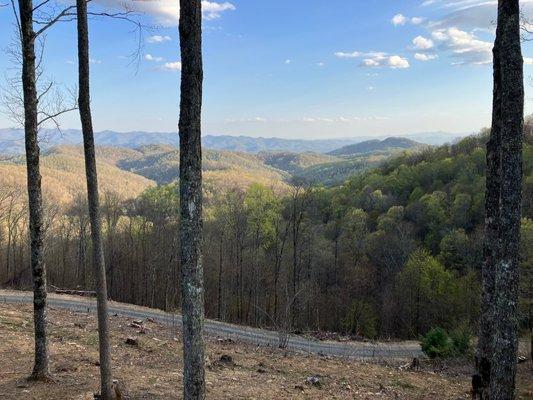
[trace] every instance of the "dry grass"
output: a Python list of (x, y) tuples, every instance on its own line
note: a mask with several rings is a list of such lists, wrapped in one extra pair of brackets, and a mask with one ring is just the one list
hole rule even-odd
[[(398, 370), (397, 366), (386, 366), (284, 352), (280, 350), (261, 348), (210, 337), (207, 343), (207, 390), (209, 399), (424, 399), (470, 399), (468, 367), (436, 373), (427, 365), (419, 372)], [(98, 388), (98, 362), (96, 320), (94, 315), (52, 309), (49, 314), (50, 332), (51, 368), (54, 378), (53, 383), (32, 383), (25, 380), (31, 369), (33, 353), (31, 311), (29, 306), (0, 305), (0, 399), (60, 400), (91, 399)], [(132, 320), (114, 316), (111, 320), (112, 332), (113, 358), (116, 376), (124, 384), (131, 399), (181, 399), (182, 375), (181, 339), (167, 328), (153, 322), (143, 321), (148, 332), (139, 335), (138, 329), (130, 326)], [(533, 381), (530, 366), (521, 364), (519, 377), (520, 399), (533, 399)], [(304, 381), (311, 376), (320, 376), (321, 387), (309, 386)], [(125, 345), (125, 339), (133, 335), (139, 339), (139, 347)], [(229, 355), (235, 364), (219, 362), (222, 355)]]

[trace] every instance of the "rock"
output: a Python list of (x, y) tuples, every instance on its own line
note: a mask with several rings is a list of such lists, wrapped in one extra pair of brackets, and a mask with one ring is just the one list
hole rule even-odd
[(319, 388), (322, 387), (322, 384), (320, 380), (320, 377), (316, 376), (310, 376), (306, 378), (305, 383), (310, 386), (319, 387)]
[(133, 337), (128, 337), (125, 342), (125, 344), (132, 346), (134, 346), (138, 347), (139, 346), (139, 342), (137, 338)]
[(304, 387), (301, 385), (296, 385), (293, 387), (297, 390), (299, 390), (303, 392), (304, 391)]
[(267, 372), (266, 371), (265, 369), (260, 367), (260, 368), (257, 369), (257, 372), (262, 374)]
[(225, 354), (221, 356), (219, 362), (227, 366), (235, 366), (235, 364), (231, 356)]

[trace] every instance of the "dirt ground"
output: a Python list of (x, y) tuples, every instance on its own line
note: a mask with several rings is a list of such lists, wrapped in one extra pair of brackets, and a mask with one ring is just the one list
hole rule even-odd
[[(391, 399), (429, 399), (450, 400), (469, 399), (469, 366), (446, 367), (423, 362), (420, 371), (403, 370), (397, 365), (370, 364), (303, 354), (289, 353), (276, 349), (260, 348), (222, 338), (210, 337), (207, 341), (206, 364), (207, 395), (208, 399)], [(31, 307), (26, 305), (2, 305), (0, 307), (0, 399), (47, 400), (90, 400), (98, 389), (98, 361), (96, 319), (94, 315), (51, 309), (49, 313), (50, 353), (53, 382), (45, 383), (28, 382), (25, 378), (31, 372), (33, 353)], [(142, 321), (140, 328), (130, 319), (115, 316), (111, 318), (114, 372), (117, 378), (125, 388), (128, 399), (181, 399), (182, 375), (181, 337), (169, 328), (150, 321)], [(519, 399), (533, 399), (533, 375), (530, 363), (519, 365)], [(138, 346), (126, 345), (127, 337), (138, 338)], [(312, 378), (318, 378), (318, 384), (311, 384)]]

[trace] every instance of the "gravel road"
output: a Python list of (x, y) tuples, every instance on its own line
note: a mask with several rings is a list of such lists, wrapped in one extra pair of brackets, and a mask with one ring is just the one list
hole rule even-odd
[[(375, 342), (328, 342), (311, 340), (300, 336), (290, 335), (287, 349), (296, 351), (338, 357), (362, 360), (382, 359), (393, 360), (405, 360), (423, 356), (419, 344), (415, 342), (395, 342), (391, 343)], [(211, 320), (205, 320), (205, 330), (206, 334), (222, 338), (229, 338), (257, 345), (274, 347), (278, 346), (278, 333), (266, 330), (229, 324)], [(181, 315), (165, 313), (163, 311), (114, 302), (110, 302), (109, 311), (111, 315), (115, 314), (135, 319), (143, 319), (150, 318), (160, 323), (171, 326), (181, 326)], [(96, 303), (94, 299), (78, 298), (50, 294), (48, 298), (48, 305), (51, 307), (67, 309), (73, 311), (96, 313)], [(32, 292), (24, 292), (4, 291), (0, 290), (0, 303), (21, 304), (32, 304)]]

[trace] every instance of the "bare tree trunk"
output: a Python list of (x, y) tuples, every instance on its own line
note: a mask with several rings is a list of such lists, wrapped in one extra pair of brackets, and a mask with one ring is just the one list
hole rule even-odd
[[(479, 337), (476, 355), (476, 371), (482, 381), (482, 389), (486, 394), (490, 386), (490, 377), (493, 340), (493, 306), (494, 284), (495, 264), (498, 256), (500, 215), (501, 157), (499, 149), (501, 145), (500, 132), (500, 113), (496, 105), (493, 110), (493, 121), (491, 133), (487, 146), (486, 161), (487, 159), (486, 180), (485, 209), (484, 263), (482, 270), (482, 288), (481, 317), (479, 331)], [(494, 88), (494, 100), (499, 91)]]
[(33, 278), (34, 304), (35, 354), (35, 359), (32, 378), (37, 379), (46, 379), (49, 374), (46, 327), (46, 301), (47, 297), (46, 278), (46, 270), (44, 260), (44, 246), (43, 211), (40, 166), (40, 151), (38, 143), (38, 100), (36, 82), (36, 66), (35, 43), (36, 35), (33, 29), (33, 0), (19, 0), (20, 26), (20, 33), (22, 52), (22, 75), (24, 106), (24, 119), (28, 193), (29, 197), (29, 202), (31, 254), (30, 260)]
[(222, 281), (223, 259), (223, 243), (224, 237), (222, 233), (221, 233), (220, 237), (219, 246), (219, 257), (218, 280), (218, 291), (217, 295), (218, 299), (217, 304), (217, 318), (222, 321)]
[(495, 109), (501, 114), (496, 116), (500, 118), (501, 158), (500, 243), (498, 259), (495, 266), (494, 297), (494, 318), (493, 322), (494, 344), (491, 371), (490, 391), (492, 400), (509, 400), (515, 398), (515, 384), (518, 341), (518, 331), (519, 253), (522, 194), (522, 158), (524, 97), (523, 74), (523, 61), (521, 50), (519, 0), (500, 0), (498, 8), (498, 23), (494, 53), (494, 72), (495, 90), (500, 91), (495, 97)]
[(180, 0), (180, 20), (179, 25), (182, 68), (179, 128), (180, 140), (180, 198), (181, 218), (180, 225), (181, 257), (184, 351), (184, 400), (199, 400), (205, 398), (204, 346), (203, 339), (204, 297), (202, 259), (202, 182), (201, 117), (203, 72), (202, 61), (202, 17), (200, 0)]
[(91, 225), (91, 233), (93, 245), (93, 259), (96, 282), (99, 341), (100, 370), (101, 378), (101, 395), (103, 400), (116, 399), (112, 385), (112, 373), (109, 337), (106, 274), (101, 227), (100, 211), (96, 163), (94, 139), (90, 101), (89, 48), (89, 39), (87, 15), (87, 5), (86, 0), (77, 0), (78, 55), (79, 65), (79, 109), (84, 141), (84, 147), (89, 213)]

